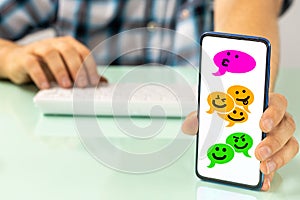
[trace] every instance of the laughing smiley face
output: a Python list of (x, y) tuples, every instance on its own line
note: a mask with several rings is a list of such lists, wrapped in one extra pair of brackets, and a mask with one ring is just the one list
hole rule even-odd
[(230, 112), (234, 107), (234, 101), (232, 97), (225, 93), (221, 92), (212, 92), (212, 93), (208, 95), (207, 101), (210, 107), (210, 110), (207, 111), (207, 113), (211, 114), (215, 111), (224, 113), (225, 112)]
[(232, 112), (228, 113), (229, 114), (224, 114), (218, 113), (219, 116), (225, 120), (229, 122), (229, 125), (228, 123), (227, 127), (231, 127), (232, 126), (236, 123), (242, 123), (248, 120), (248, 116), (247, 111), (246, 113), (243, 109), (236, 107), (235, 107)]
[(243, 107), (246, 111), (250, 113), (248, 106), (253, 103), (254, 99), (254, 97), (253, 92), (249, 89), (243, 86), (237, 85), (233, 86), (231, 86), (227, 91), (228, 94), (232, 96), (236, 104)]

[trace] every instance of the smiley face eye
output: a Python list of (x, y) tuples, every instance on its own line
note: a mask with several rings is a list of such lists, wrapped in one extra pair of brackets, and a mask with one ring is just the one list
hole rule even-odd
[(245, 142), (245, 138), (242, 138), (242, 141)]
[(243, 93), (247, 92), (245, 91), (247, 90), (242, 90)]
[(227, 55), (230, 56), (230, 52), (227, 52)]
[(223, 148), (222, 151), (225, 152), (226, 152), (226, 148)]
[(238, 141), (238, 139), (235, 139), (234, 142), (237, 143)]
[(235, 114), (238, 112), (235, 110), (232, 112)]
[(239, 91), (236, 91), (235, 94), (239, 94)]
[(226, 101), (226, 98), (222, 98), (221, 101), (224, 102)]
[(216, 147), (215, 150), (218, 151), (219, 151), (219, 147)]
[(240, 116), (243, 116), (243, 112), (240, 112)]
[(237, 55), (235, 55), (235, 58), (239, 58), (239, 56)]

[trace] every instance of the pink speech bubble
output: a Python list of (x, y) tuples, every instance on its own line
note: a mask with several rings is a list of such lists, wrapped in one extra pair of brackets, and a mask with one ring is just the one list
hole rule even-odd
[(250, 71), (254, 69), (256, 65), (256, 62), (253, 57), (248, 54), (241, 51), (233, 50), (225, 50), (216, 54), (213, 59), (215, 64), (219, 69), (217, 72), (213, 73), (213, 75), (218, 76), (224, 75), (226, 72), (237, 73), (245, 73)]

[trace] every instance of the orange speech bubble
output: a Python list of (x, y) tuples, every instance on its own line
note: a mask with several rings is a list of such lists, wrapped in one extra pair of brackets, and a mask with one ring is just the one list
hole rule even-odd
[(219, 116), (225, 120), (229, 122), (229, 124), (225, 127), (230, 127), (234, 125), (236, 123), (242, 123), (248, 120), (248, 116), (247, 112), (240, 108), (236, 107), (235, 107), (232, 112), (228, 113), (229, 114), (224, 114), (218, 113)]
[(212, 93), (208, 95), (207, 101), (210, 107), (210, 110), (207, 111), (207, 113), (211, 114), (215, 111), (225, 113), (230, 112), (234, 107), (234, 101), (232, 97), (225, 93), (221, 92), (212, 92)]
[(230, 86), (232, 87), (228, 88), (227, 93), (232, 96), (236, 104), (243, 107), (246, 111), (250, 113), (248, 106), (253, 103), (254, 99), (254, 95), (252, 91), (246, 87), (238, 85), (234, 85), (236, 86)]

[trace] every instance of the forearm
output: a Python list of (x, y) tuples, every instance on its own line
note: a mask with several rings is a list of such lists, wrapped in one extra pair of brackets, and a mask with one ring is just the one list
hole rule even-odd
[(272, 47), (271, 56), (271, 71), (270, 90), (273, 91), (277, 73), (279, 64), (280, 49), (279, 42), (279, 38), (278, 17), (281, 7), (282, 0), (239, 0), (215, 0), (215, 17), (215, 31), (234, 33), (242, 34), (259, 36), (267, 38), (271, 43)]

